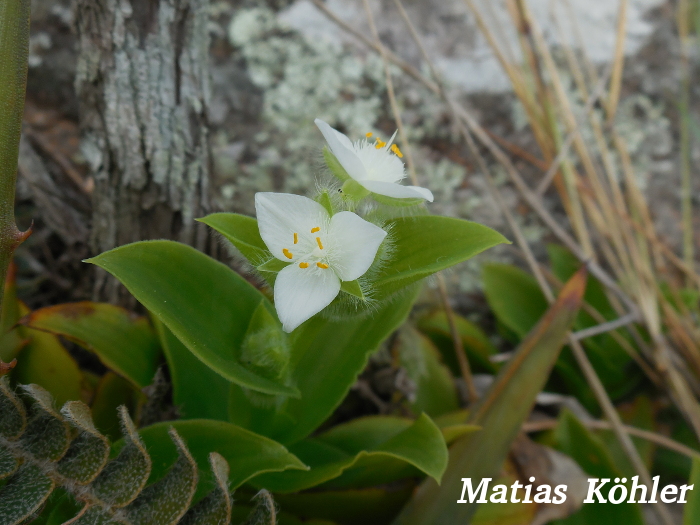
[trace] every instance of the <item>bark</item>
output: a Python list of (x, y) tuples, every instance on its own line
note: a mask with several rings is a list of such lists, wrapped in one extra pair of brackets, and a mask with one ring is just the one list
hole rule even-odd
[[(208, 213), (210, 157), (208, 145), (207, 107), (209, 102), (208, 31), (208, 0), (75, 0), (75, 21), (79, 44), (76, 90), (80, 103), (80, 121), (83, 151), (94, 177), (91, 247), (96, 254), (133, 241), (159, 238), (173, 239), (204, 249), (207, 233), (194, 219)], [(123, 302), (124, 293), (116, 283), (103, 274), (97, 277), (94, 294), (96, 299)]]

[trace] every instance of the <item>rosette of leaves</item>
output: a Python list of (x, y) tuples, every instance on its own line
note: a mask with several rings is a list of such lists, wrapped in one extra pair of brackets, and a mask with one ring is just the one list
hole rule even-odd
[[(231, 523), (232, 499), (229, 487), (229, 464), (223, 456), (215, 452), (209, 453), (209, 462), (214, 481), (214, 489), (197, 501), (198, 465), (179, 433), (172, 426), (168, 433), (177, 451), (177, 457), (165, 474), (155, 482), (149, 483), (154, 463), (124, 406), (119, 410), (124, 436), (113, 455), (109, 440), (96, 429), (91, 417), (89, 407), (80, 401), (68, 401), (60, 411), (55, 411), (51, 395), (38, 385), (23, 385), (18, 388), (25, 394), (20, 397), (10, 386), (7, 377), (0, 378), (0, 525), (18, 525), (31, 522), (40, 515), (44, 523), (62, 523), (74, 525), (166, 525), (170, 524), (203, 525), (221, 525)], [(50, 497), (58, 501), (47, 513), (41, 513)]]

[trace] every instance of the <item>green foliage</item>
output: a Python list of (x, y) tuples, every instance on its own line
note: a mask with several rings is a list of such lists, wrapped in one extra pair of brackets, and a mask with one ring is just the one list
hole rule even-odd
[(407, 504), (396, 521), (396, 525), (445, 525), (468, 521), (476, 511), (476, 503), (455, 504), (454, 487), (460, 487), (463, 476), (475, 480), (496, 475), (508, 453), (511, 444), (531, 410), (537, 395), (541, 390), (558, 356), (566, 335), (574, 321), (585, 289), (585, 274), (579, 272), (563, 288), (557, 301), (553, 304), (533, 330), (523, 341), (515, 354), (500, 371), (488, 391), (469, 412), (467, 422), (481, 426), (483, 430), (469, 434), (453, 444), (450, 450), (450, 462), (443, 479), (444, 489), (427, 479), (416, 496)]
[[(96, 429), (87, 406), (78, 400), (66, 403), (59, 413), (53, 409), (53, 400), (48, 392), (37, 385), (22, 386), (26, 399), (21, 399), (10, 387), (7, 377), (0, 380), (0, 480), (6, 480), (0, 488), (0, 525), (18, 525), (34, 519), (46, 504), (42, 519), (80, 525), (165, 525), (179, 523), (189, 525), (219, 525), (231, 523), (232, 507), (231, 490), (245, 480), (262, 472), (304, 467), (298, 460), (272, 441), (223, 423), (209, 434), (214, 441), (198, 439), (204, 433), (195, 421), (183, 425), (149, 427), (140, 436), (123, 406), (120, 415), (124, 436), (110, 460), (110, 441)], [(210, 469), (212, 483), (200, 483), (200, 466)], [(222, 444), (223, 454), (203, 452), (205, 446)], [(274, 522), (275, 510), (267, 505), (267, 523)], [(207, 494), (197, 494), (198, 485), (203, 488), (215, 487)], [(237, 461), (233, 473), (227, 461)], [(61, 492), (59, 497), (51, 498), (53, 491)], [(172, 451), (162, 444), (167, 439)], [(186, 439), (195, 443), (186, 445)]]

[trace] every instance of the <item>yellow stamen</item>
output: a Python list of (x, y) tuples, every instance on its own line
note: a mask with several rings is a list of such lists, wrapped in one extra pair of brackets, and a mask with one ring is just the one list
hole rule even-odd
[(324, 248), (321, 241), (320, 237), (316, 237), (316, 240), (318, 245), (321, 250), (325, 249)]
[(296, 233), (292, 234), (294, 235), (294, 244), (297, 244), (298, 242), (298, 234)]
[(371, 132), (367, 132), (366, 135), (367, 138), (369, 138), (374, 134)]
[(308, 268), (309, 264), (305, 262), (301, 262), (300, 264), (299, 262), (299, 267), (303, 269)]
[(319, 231), (320, 231), (320, 227), (316, 227), (312, 229), (311, 228), (311, 233), (315, 233)]
[(393, 144), (390, 150), (400, 158), (403, 158), (403, 155), (399, 148), (396, 144)]
[(376, 149), (380, 149), (386, 145), (386, 142), (382, 141), (382, 140), (377, 138), (376, 144), (375, 147)]
[(322, 269), (328, 269), (329, 267), (328, 265), (320, 262), (317, 262), (317, 266)]
[(282, 250), (284, 255), (289, 259), (291, 259), (293, 258), (293, 254), (287, 249), (285, 248)]

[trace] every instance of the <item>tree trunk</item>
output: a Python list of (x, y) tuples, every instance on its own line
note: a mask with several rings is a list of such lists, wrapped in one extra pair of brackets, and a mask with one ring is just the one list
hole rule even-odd
[[(94, 177), (91, 247), (96, 254), (130, 242), (149, 239), (174, 239), (204, 249), (207, 233), (194, 219), (207, 213), (209, 206), (208, 190), (210, 167), (208, 140), (207, 111), (209, 99), (209, 71), (208, 0), (75, 0), (75, 17), (79, 43), (79, 53), (76, 89), (80, 104), (80, 121), (83, 151)], [(124, 302), (124, 292), (114, 280), (101, 273), (96, 280), (94, 298), (114, 302)]]

